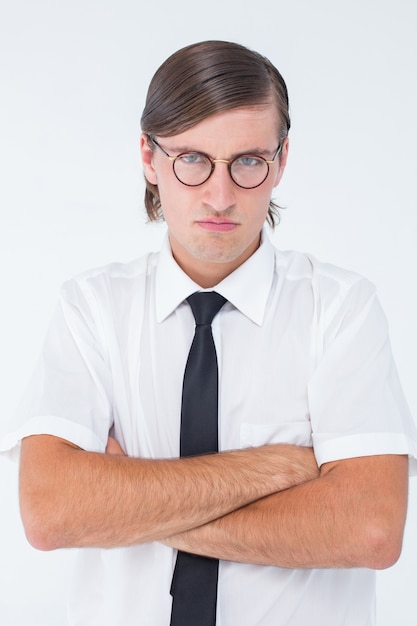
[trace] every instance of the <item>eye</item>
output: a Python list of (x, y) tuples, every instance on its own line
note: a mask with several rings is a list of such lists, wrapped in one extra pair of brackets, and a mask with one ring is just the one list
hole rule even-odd
[(201, 153), (195, 152), (191, 152), (187, 153), (180, 154), (177, 158), (177, 162), (178, 161), (185, 165), (194, 165), (194, 164), (198, 165), (207, 163), (207, 157)]
[(260, 157), (252, 155), (242, 155), (233, 161), (233, 166), (237, 167), (254, 168), (265, 165), (265, 161)]

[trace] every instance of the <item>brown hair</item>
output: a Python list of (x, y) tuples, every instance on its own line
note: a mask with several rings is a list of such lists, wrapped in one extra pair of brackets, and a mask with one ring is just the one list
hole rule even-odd
[[(169, 137), (183, 132), (199, 123), (211, 115), (238, 107), (268, 105), (273, 100), (276, 105), (281, 126), (279, 136), (280, 142), (287, 136), (290, 126), (288, 94), (286, 85), (281, 75), (268, 59), (256, 52), (236, 43), (220, 41), (206, 41), (187, 46), (176, 52), (165, 61), (156, 72), (150, 83), (141, 122), (142, 131), (152, 136)], [(162, 215), (158, 187), (146, 181), (145, 204), (148, 216), (151, 221), (162, 220)], [(267, 219), (271, 227), (275, 225), (279, 207), (271, 201)]]

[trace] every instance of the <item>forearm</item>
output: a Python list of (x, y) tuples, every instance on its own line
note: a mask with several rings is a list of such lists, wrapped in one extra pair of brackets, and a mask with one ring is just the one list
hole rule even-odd
[(325, 468), (321, 477), (257, 501), (211, 523), (166, 540), (167, 544), (182, 550), (226, 560), (263, 565), (274, 565), (291, 568), (366, 567), (379, 569), (392, 565), (399, 556), (406, 511), (407, 491), (407, 458), (391, 456), (348, 460), (337, 466)]
[(31, 544), (42, 549), (51, 549), (56, 547), (93, 546), (108, 547), (123, 546), (156, 540), (206, 524), (260, 498), (308, 479), (317, 474), (312, 450), (283, 445), (268, 446), (186, 459), (164, 460), (137, 459), (119, 456), (86, 452), (52, 436), (29, 437), (22, 445), (20, 491), (22, 517)]

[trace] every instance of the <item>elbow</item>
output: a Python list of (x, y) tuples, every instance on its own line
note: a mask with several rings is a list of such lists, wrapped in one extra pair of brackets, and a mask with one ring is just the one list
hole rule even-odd
[(392, 567), (398, 560), (401, 554), (402, 549), (403, 529), (381, 524), (368, 529), (364, 534), (363, 541), (359, 542), (360, 546), (361, 552), (358, 556), (361, 566), (376, 570), (382, 570)]
[(65, 479), (65, 466), (62, 461), (63, 455), (67, 452), (68, 447), (55, 438), (41, 435), (26, 438), (22, 441), (21, 458), (19, 477), (19, 496), (20, 512), (24, 530), (28, 541), (33, 548), (43, 551), (51, 551), (59, 548), (68, 547), (69, 521), (73, 517), (73, 513), (68, 506), (63, 486)]
[(50, 536), (51, 535), (45, 534), (44, 530), (40, 530), (33, 526), (29, 527), (24, 525), (25, 534), (28, 541), (31, 546), (36, 549), (42, 551), (51, 551), (59, 548), (60, 546), (51, 541)]
[(21, 482), (20, 489), (20, 510), (21, 518), (26, 537), (30, 545), (38, 550), (45, 551), (51, 551), (59, 548), (66, 547), (64, 537), (62, 526), (59, 521), (60, 517), (58, 513), (59, 507), (54, 505), (47, 493), (41, 490), (26, 488)]
[(26, 506), (21, 506), (21, 516), (26, 537), (30, 545), (37, 550), (46, 551), (51, 551), (63, 547), (62, 542), (58, 541), (56, 529), (51, 528), (51, 525), (48, 521), (48, 517), (45, 512), (34, 507)]
[(402, 542), (398, 542), (389, 538), (387, 541), (379, 543), (377, 548), (374, 552), (373, 558), (369, 566), (371, 569), (382, 570), (392, 567), (398, 560), (401, 554), (402, 548)]

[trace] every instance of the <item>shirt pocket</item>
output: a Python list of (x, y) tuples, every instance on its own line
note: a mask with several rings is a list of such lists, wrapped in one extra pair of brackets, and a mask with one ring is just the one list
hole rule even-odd
[(280, 443), (312, 447), (312, 436), (311, 425), (309, 421), (298, 421), (296, 422), (270, 423), (266, 424), (242, 423), (240, 427), (240, 443), (242, 448), (249, 447), (255, 447), (267, 444)]

